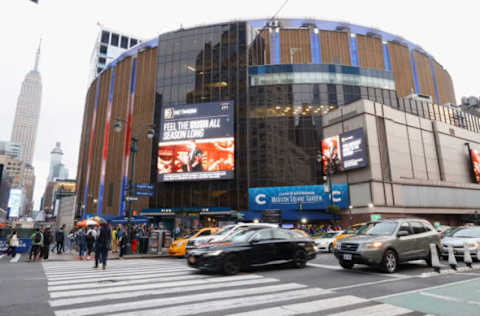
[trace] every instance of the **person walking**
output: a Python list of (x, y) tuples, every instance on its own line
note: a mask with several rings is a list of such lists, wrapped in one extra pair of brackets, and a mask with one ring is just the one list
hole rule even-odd
[(91, 259), (91, 254), (94, 249), (95, 238), (96, 234), (95, 230), (91, 229), (90, 228), (87, 232), (86, 237), (87, 257), (86, 255), (87, 261), (90, 257)]
[(19, 241), (18, 236), (16, 231), (14, 230), (10, 235), (8, 238), (8, 243), (7, 256), (12, 255), (10, 256), (15, 257), (16, 255), (16, 250), (19, 245)]
[(119, 257), (122, 258), (126, 253), (127, 242), (126, 241), (126, 233), (122, 225), (120, 225), (117, 233), (118, 243), (120, 250), (120, 252)]
[(87, 248), (87, 237), (86, 228), (82, 228), (84, 229), (79, 230), (76, 237), (77, 247), (78, 245), (79, 256), (80, 260), (86, 260), (85, 256), (85, 252)]
[(43, 235), (39, 228), (36, 228), (35, 232), (31, 235), (32, 246), (31, 247), (29, 257), (29, 261), (34, 261), (40, 257), (43, 244)]
[(52, 243), (53, 239), (53, 237), (49, 228), (48, 227), (44, 229), (43, 238), (42, 255), (44, 260), (48, 260), (49, 256), (50, 248), (50, 244)]
[(102, 222), (100, 227), (99, 234), (96, 240), (95, 247), (95, 264), (94, 268), (98, 268), (99, 261), (102, 260), (102, 267), (104, 271), (106, 269), (108, 253), (109, 248), (111, 243), (112, 233), (108, 223)]
[(112, 232), (112, 238), (113, 244), (112, 249), (112, 253), (116, 253), (118, 248), (118, 241), (117, 237), (118, 233), (118, 228), (116, 227), (115, 226)]
[(61, 226), (59, 230), (56, 231), (55, 236), (56, 241), (57, 245), (57, 254), (63, 253), (61, 252), (64, 251), (64, 244), (65, 234), (63, 228), (64, 230), (64, 226), (65, 225)]

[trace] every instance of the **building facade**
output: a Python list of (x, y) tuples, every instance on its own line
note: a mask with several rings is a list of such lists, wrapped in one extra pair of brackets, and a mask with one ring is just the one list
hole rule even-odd
[[(474, 134), (480, 132), (479, 118), (450, 106), (456, 103), (452, 80), (447, 71), (421, 47), (398, 36), (375, 29), (339, 22), (305, 19), (281, 19), (273, 21), (267, 19), (231, 22), (179, 30), (167, 33), (130, 49), (109, 64), (90, 86), (86, 99), (77, 172), (77, 215), (98, 214), (125, 215), (126, 184), (132, 164), (131, 135), (138, 139), (135, 169), (136, 182), (156, 184), (153, 196), (141, 195), (134, 204), (133, 209), (167, 217), (178, 215), (193, 217), (209, 212), (235, 210), (250, 216), (249, 189), (263, 187), (315, 186), (324, 184), (326, 175), (318, 156), (322, 149), (322, 140), (329, 136), (332, 122), (324, 120), (326, 116), (335, 115), (351, 104), (364, 100), (433, 122), (442, 122), (454, 129)], [(205, 109), (215, 103), (233, 105), (233, 133), (235, 149), (230, 152), (234, 157), (225, 158), (221, 163), (234, 162), (234, 176), (228, 179), (196, 181), (161, 181), (158, 174), (163, 161), (170, 159), (158, 149), (167, 129), (165, 123), (180, 104), (194, 105), (191, 110)], [(358, 193), (350, 177), (335, 174), (332, 178), (335, 184), (346, 184), (353, 211), (368, 213), (355, 197)], [(316, 219), (328, 219), (324, 208), (304, 209), (305, 205), (300, 203), (287, 211)], [(126, 123), (119, 133), (112, 132), (113, 121), (118, 118)], [(152, 124), (157, 125), (157, 132), (152, 141), (144, 133)], [(464, 177), (452, 179), (459, 185), (477, 187)], [(216, 170), (206, 157), (201, 165)], [(368, 150), (371, 135), (364, 129)], [(377, 206), (383, 206), (379, 200), (371, 200)], [(368, 157), (368, 168), (375, 161)], [(350, 131), (343, 116), (345, 131)], [(344, 171), (346, 175), (360, 171)], [(437, 182), (451, 182), (441, 178)], [(473, 137), (471, 146), (477, 146)]]
[(22, 146), (19, 144), (13, 143), (9, 141), (0, 141), (0, 155), (6, 155), (18, 158), (22, 157), (21, 156), (22, 150)]
[(21, 144), (22, 150), (19, 159), (29, 164), (32, 164), (37, 134), (41, 104), (42, 86), (41, 76), (38, 68), (40, 59), (40, 45), (37, 51), (34, 69), (27, 74), (22, 84), (21, 91), (18, 99), (11, 139), (12, 143)]
[(107, 28), (100, 24), (100, 31), (95, 43), (94, 48), (92, 52), (90, 64), (90, 83), (102, 71), (104, 70), (109, 63), (134, 46), (142, 42), (142, 40), (135, 36), (133, 36)]
[(64, 154), (62, 149), (61, 148), (61, 144), (60, 142), (56, 142), (56, 144), (54, 148), (51, 152), (51, 156), (49, 170), (49, 174), (47, 180), (47, 182), (52, 182), (56, 178), (60, 178), (64, 179), (68, 178), (68, 169), (63, 165), (62, 160)]

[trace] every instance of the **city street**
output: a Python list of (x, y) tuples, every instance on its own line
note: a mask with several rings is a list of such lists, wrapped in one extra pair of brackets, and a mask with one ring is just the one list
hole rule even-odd
[(438, 275), (422, 261), (402, 265), (397, 273), (388, 275), (364, 266), (359, 266), (350, 271), (344, 270), (338, 266), (333, 255), (324, 253), (308, 264), (307, 268), (298, 270), (283, 266), (256, 267), (235, 276), (226, 277), (221, 275), (200, 273), (188, 267), (183, 259), (157, 259), (111, 260), (106, 271), (92, 269), (93, 262), (67, 261), (56, 261), (40, 263), (29, 263), (21, 260), (17, 263), (10, 263), (11, 258), (1, 257), (0, 262), (0, 315), (95, 315), (99, 314), (130, 315), (288, 315), (310, 314), (319, 315), (477, 315), (480, 303), (480, 274), (479, 269)]

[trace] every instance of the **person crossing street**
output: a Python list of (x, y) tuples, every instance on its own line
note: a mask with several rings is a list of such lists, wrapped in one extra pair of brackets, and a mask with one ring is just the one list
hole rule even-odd
[(30, 251), (29, 257), (29, 261), (34, 261), (40, 257), (43, 245), (43, 235), (39, 228), (36, 228), (36, 230), (31, 236), (32, 245)]
[(95, 264), (94, 268), (98, 268), (99, 261), (102, 260), (102, 267), (105, 271), (107, 263), (108, 251), (111, 246), (111, 241), (112, 235), (111, 230), (106, 222), (102, 222), (101, 225), (100, 231), (96, 240), (95, 247)]

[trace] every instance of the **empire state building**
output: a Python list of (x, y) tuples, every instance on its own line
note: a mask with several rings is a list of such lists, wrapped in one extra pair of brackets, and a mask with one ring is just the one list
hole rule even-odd
[(39, 117), (41, 105), (42, 86), (40, 73), (38, 70), (40, 55), (40, 44), (37, 51), (34, 69), (27, 74), (23, 82), (20, 94), (18, 98), (14, 124), (11, 137), (11, 141), (14, 143), (21, 144), (22, 148), (20, 159), (31, 165), (33, 158), (38, 128)]

